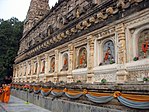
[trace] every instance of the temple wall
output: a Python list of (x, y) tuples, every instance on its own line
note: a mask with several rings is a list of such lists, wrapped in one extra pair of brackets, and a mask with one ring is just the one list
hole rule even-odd
[[(121, 19), (113, 22), (97, 30), (88, 33), (84, 35), (63, 44), (50, 50), (45, 51), (45, 52), (35, 56), (20, 63), (14, 65), (14, 75), (13, 80), (16, 82), (22, 81), (20, 82), (27, 81), (31, 82), (33, 81), (38, 82), (42, 81), (43, 82), (49, 81), (56, 82), (62, 81), (67, 82), (71, 82), (80, 80), (84, 82), (88, 82), (91, 83), (95, 82), (99, 82), (103, 79), (105, 79), (109, 82), (117, 82), (138, 81), (143, 81), (143, 77), (149, 77), (149, 56), (148, 52), (143, 54), (138, 45), (138, 39), (142, 31), (149, 29), (149, 8), (141, 11)], [(141, 54), (138, 61), (134, 61), (134, 58), (139, 56)], [(54, 61), (51, 59), (54, 58)], [(142, 53), (144, 56), (143, 58)], [(144, 37), (147, 38), (149, 37)]]

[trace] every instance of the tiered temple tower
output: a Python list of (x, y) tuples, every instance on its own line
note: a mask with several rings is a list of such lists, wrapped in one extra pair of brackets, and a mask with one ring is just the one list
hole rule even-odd
[(23, 31), (24, 34), (28, 31), (38, 22), (40, 21), (38, 20), (42, 20), (40, 19), (45, 16), (49, 11), (50, 10), (49, 3), (48, 5), (49, 0), (31, 0), (30, 6), (25, 20), (24, 25), (24, 33)]

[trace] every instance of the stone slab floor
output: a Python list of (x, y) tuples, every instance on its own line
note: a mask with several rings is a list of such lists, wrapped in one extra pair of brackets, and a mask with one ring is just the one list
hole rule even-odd
[(24, 101), (20, 99), (13, 96), (12, 95), (8, 104), (2, 103), (0, 101), (0, 112), (51, 112), (51, 111), (44, 109), (35, 105), (30, 103), (28, 104)]

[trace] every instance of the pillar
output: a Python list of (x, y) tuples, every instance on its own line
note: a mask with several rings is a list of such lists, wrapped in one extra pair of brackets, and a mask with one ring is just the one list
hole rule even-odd
[(53, 75), (56, 75), (52, 78), (54, 78), (54, 83), (58, 82), (58, 71), (59, 65), (58, 67), (59, 63), (59, 51), (57, 50), (55, 50), (55, 74)]
[(46, 77), (49, 71), (48, 68), (48, 63), (49, 65), (48, 60), (48, 54), (45, 54), (45, 70), (44, 77), (44, 81), (45, 83), (47, 81)]
[(39, 77), (41, 66), (41, 61), (39, 56), (37, 56), (37, 64), (38, 62), (37, 71), (36, 78), (36, 82), (39, 82)]
[(87, 39), (88, 43), (88, 47), (89, 51), (88, 49), (88, 54), (87, 67), (87, 71), (88, 69), (87, 74), (87, 83), (91, 83), (94, 82), (94, 75), (93, 71), (94, 65), (94, 40), (95, 40), (94, 36), (90, 35)]
[(126, 63), (126, 44), (125, 31), (125, 27), (123, 23), (119, 24), (116, 26), (116, 31), (118, 39), (118, 62), (119, 66), (118, 64), (118, 70), (116, 74), (117, 76), (117, 80), (116, 78), (117, 82), (118, 83), (125, 83), (123, 82), (127, 81), (127, 77), (128, 73), (125, 68), (124, 64)]
[(69, 59), (68, 63), (69, 61), (68, 66), (69, 69), (68, 70), (67, 83), (70, 83), (74, 81), (73, 78), (72, 73), (74, 62), (74, 58), (73, 60), (74, 54), (74, 48), (73, 44), (69, 44), (68, 46), (69, 54)]

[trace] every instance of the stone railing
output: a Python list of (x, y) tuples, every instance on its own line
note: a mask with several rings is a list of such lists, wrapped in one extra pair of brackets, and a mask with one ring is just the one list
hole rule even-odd
[[(136, 109), (140, 109), (145, 112), (146, 112), (146, 109), (149, 109), (149, 85), (147, 84), (116, 84), (112, 83), (102, 84), (84, 84), (80, 83), (76, 83), (66, 84), (62, 83), (56, 84), (50, 83), (42, 84), (44, 83), (32, 84), (27, 84), (32, 86), (33, 87), (26, 86), (26, 87), (25, 91), (23, 92), (24, 89), (20, 89), (25, 87), (21, 85), (23, 84), (12, 84), (12, 95), (19, 97), (25, 100), (26, 96), (27, 95), (28, 100), (29, 98), (29, 102), (36, 103), (38, 102), (33, 101), (36, 100), (36, 96), (40, 99), (43, 97), (42, 102), (48, 99), (49, 97), (49, 101), (53, 101), (55, 98), (59, 98), (60, 103), (62, 99), (63, 101), (61, 102), (66, 102), (70, 100), (72, 102), (76, 101), (74, 102), (82, 103), (87, 105), (89, 104), (93, 106), (102, 107), (107, 108), (105, 109), (110, 109), (113, 107), (110, 105), (115, 105), (115, 109), (117, 110), (122, 109), (126, 110), (140, 112), (138, 111), (141, 111)], [(40, 100), (39, 100), (37, 106), (38, 104), (40, 107)], [(51, 100), (50, 98), (54, 97)], [(43, 108), (47, 108), (49, 107), (45, 107)]]

